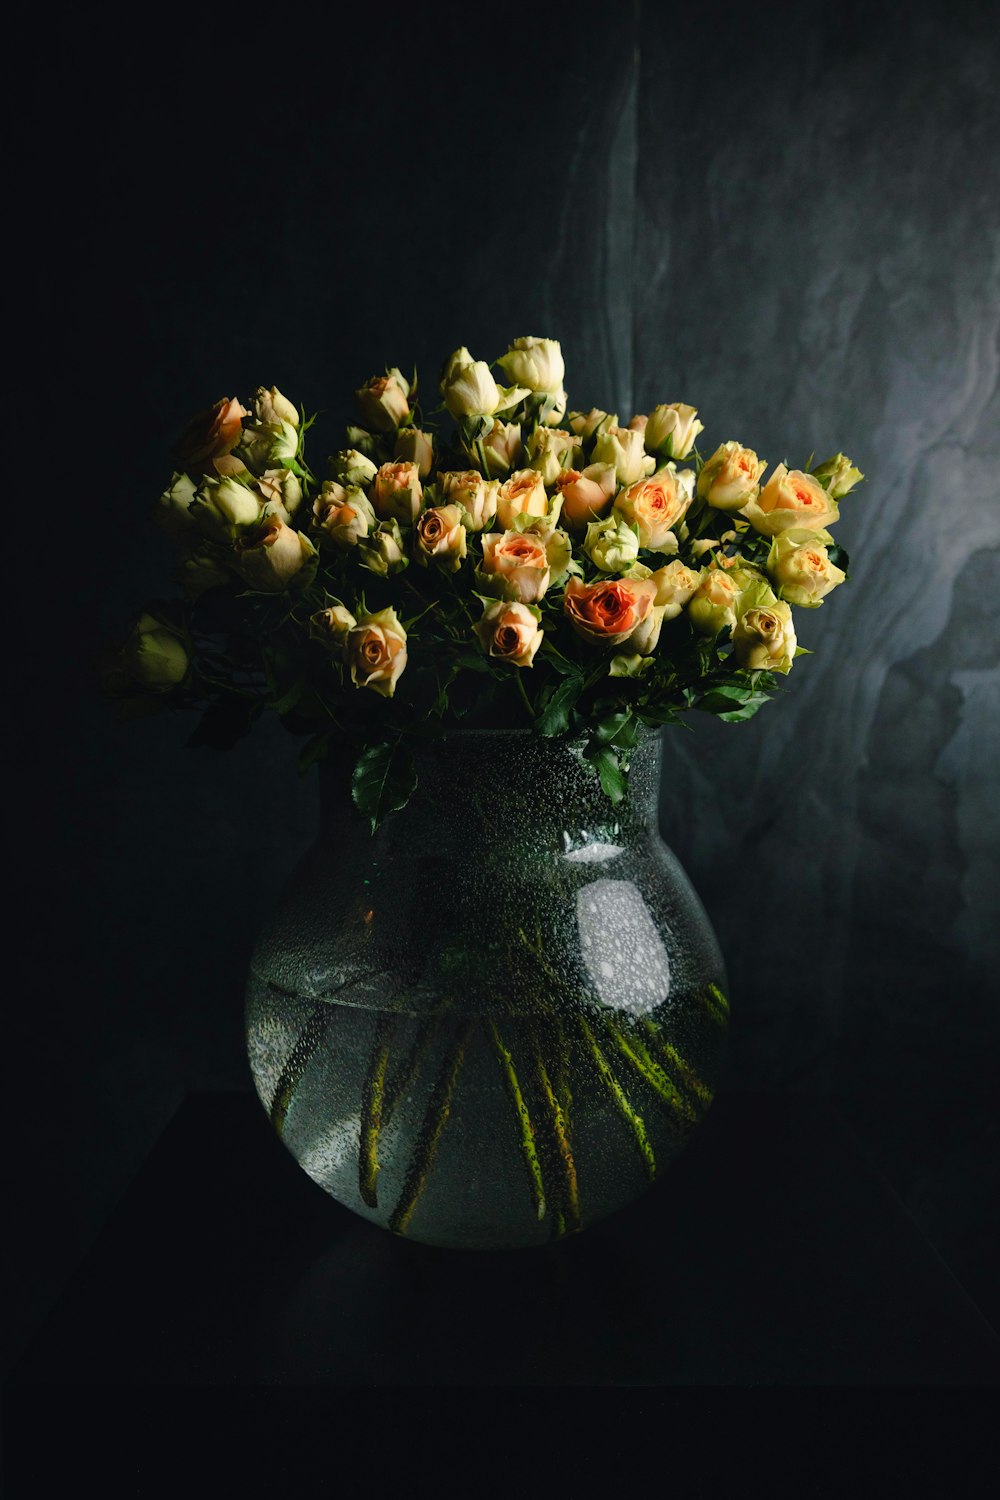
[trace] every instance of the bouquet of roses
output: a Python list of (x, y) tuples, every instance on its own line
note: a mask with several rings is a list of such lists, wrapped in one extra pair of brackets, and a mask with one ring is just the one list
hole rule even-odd
[(321, 483), (305, 462), (305, 437), (313, 421), (275, 388), (259, 388), (248, 406), (226, 397), (188, 424), (175, 448), (175, 471), (155, 510), (177, 547), (180, 598), (150, 604), (106, 665), (105, 684), (128, 715), (173, 706), (203, 710), (192, 742), (229, 746), (268, 708), (306, 741), (299, 762), (304, 770), (340, 743), (354, 753), (353, 797), (374, 826), (415, 787), (412, 742), (457, 726), (521, 725), (543, 736), (573, 736), (613, 803), (624, 794), (630, 752), (640, 735), (697, 708), (731, 722), (747, 719), (767, 700), (798, 655), (792, 607), (815, 608), (847, 575), (848, 559), (831, 535), (840, 502), (863, 476), (843, 453), (804, 469), (768, 468), (752, 449), (730, 439), (703, 458), (695, 443), (704, 427), (692, 406), (669, 402), (626, 422), (600, 409), (569, 411), (559, 342), (517, 338), (491, 367), (461, 347), (444, 364), (431, 408), (422, 406), (417, 381), (393, 367), (356, 390), (359, 418)]

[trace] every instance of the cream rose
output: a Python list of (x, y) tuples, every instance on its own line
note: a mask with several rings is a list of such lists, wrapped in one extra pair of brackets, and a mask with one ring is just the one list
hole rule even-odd
[(219, 478), (208, 477), (204, 479), (191, 505), (191, 517), (207, 535), (218, 537), (222, 534), (232, 534), (236, 529), (256, 524), (261, 519), (262, 505), (258, 492), (234, 477), (224, 476)]
[(501, 402), (501, 392), (485, 361), (474, 361), (457, 367), (449, 377), (443, 391), (445, 403), (450, 414), (456, 419), (468, 416), (487, 416), (496, 412)]
[(666, 606), (654, 605), (645, 618), (636, 628), (628, 639), (628, 643), (632, 650), (642, 656), (649, 656), (655, 649), (659, 640), (663, 622), (666, 617)]
[(254, 412), (257, 423), (267, 427), (279, 427), (283, 422), (297, 428), (300, 424), (300, 414), (294, 404), (284, 396), (275, 386), (270, 388), (258, 387), (254, 397)]
[(655, 458), (646, 454), (643, 433), (618, 426), (609, 426), (597, 436), (591, 457), (594, 463), (605, 463), (614, 465), (619, 482), (624, 486), (632, 485), (653, 472), (656, 465)]
[(294, 530), (276, 515), (271, 515), (257, 528), (237, 540), (234, 545), (238, 571), (252, 589), (264, 592), (276, 592), (284, 590), (309, 559), (315, 555), (315, 548), (304, 534)]
[(409, 414), (408, 386), (398, 371), (393, 370), (383, 376), (373, 377), (355, 393), (363, 419), (371, 429), (381, 432), (390, 432), (399, 427)]
[(627, 640), (653, 610), (656, 588), (650, 580), (619, 578), (588, 585), (572, 576), (567, 583), (564, 598), (564, 611), (573, 629), (585, 640), (593, 644), (617, 645)]
[(145, 687), (160, 691), (168, 690), (181, 682), (188, 673), (189, 657), (185, 644), (178, 634), (153, 615), (145, 613), (138, 620), (132, 630), (126, 643), (122, 657), (126, 670)]
[(155, 510), (156, 518), (169, 534), (176, 537), (182, 537), (191, 531), (197, 518), (191, 514), (191, 507), (197, 491), (197, 485), (190, 476), (182, 472), (175, 472), (169, 486), (160, 496)]
[(506, 531), (512, 529), (515, 516), (522, 514), (541, 517), (547, 515), (549, 506), (544, 483), (541, 474), (532, 469), (523, 469), (512, 475), (499, 489), (497, 499), (497, 518)]
[(811, 470), (813, 476), (819, 480), (834, 500), (838, 500), (850, 492), (865, 477), (862, 473), (845, 454), (839, 453)]
[(358, 556), (362, 566), (383, 577), (399, 573), (408, 566), (409, 561), (404, 549), (403, 536), (397, 521), (381, 521), (369, 535), (358, 542)]
[(606, 573), (624, 573), (638, 560), (639, 546), (639, 536), (621, 514), (616, 512), (604, 519), (589, 523), (582, 549), (596, 567)]
[(508, 531), (504, 533), (485, 533), (482, 538), (483, 560), (479, 575), (490, 592), (500, 591), (504, 598), (528, 604), (537, 603), (544, 595), (552, 578), (544, 540), (538, 535), (530, 532)]
[(796, 470), (790, 471), (783, 465), (779, 465), (756, 499), (751, 501), (743, 510), (743, 516), (759, 532), (772, 536), (793, 526), (820, 529), (831, 525), (839, 518), (839, 509), (835, 501), (812, 475)]
[(378, 466), (359, 450), (353, 448), (341, 450), (329, 461), (334, 479), (344, 485), (351, 486), (366, 487), (373, 482), (378, 471)]
[(737, 578), (721, 569), (712, 566), (703, 575), (701, 581), (689, 600), (687, 610), (692, 624), (699, 633), (712, 637), (717, 636), (726, 627), (732, 629), (736, 622), (736, 608), (742, 592), (741, 582)]
[(742, 668), (749, 670), (765, 670), (786, 674), (791, 670), (797, 646), (791, 608), (783, 600), (764, 605), (755, 605), (739, 614), (733, 634), (733, 656)]
[(702, 577), (701, 571), (688, 568), (679, 560), (675, 560), (651, 573), (651, 580), (656, 586), (655, 605), (664, 607), (665, 613), (663, 618), (668, 621), (677, 617), (698, 588)]
[(429, 507), (421, 513), (416, 523), (413, 554), (416, 561), (426, 566), (431, 562), (449, 572), (457, 571), (467, 554), (466, 529), (462, 521), (463, 512), (456, 503), (443, 506)]
[(421, 480), (425, 479), (432, 473), (434, 458), (434, 445), (430, 435), (416, 427), (407, 427), (398, 431), (395, 448), (395, 459), (415, 462)]
[(539, 627), (540, 612), (536, 608), (519, 602), (498, 601), (487, 606), (480, 620), (473, 628), (487, 654), (520, 668), (530, 667), (545, 633)]
[(740, 511), (759, 495), (761, 477), (766, 467), (766, 460), (760, 460), (754, 451), (731, 439), (719, 446), (703, 467), (698, 477), (697, 492), (712, 508), (727, 512)]
[(506, 352), (497, 362), (514, 385), (525, 387), (531, 392), (552, 393), (561, 392), (565, 374), (565, 366), (560, 344), (555, 340), (533, 337), (522, 337), (514, 340)]
[(487, 481), (475, 470), (441, 472), (438, 477), (442, 496), (446, 503), (459, 505), (466, 513), (466, 527), (475, 532), (480, 532), (491, 522), (496, 513), (500, 481)]
[(570, 529), (579, 531), (608, 511), (617, 488), (617, 477), (614, 465), (594, 463), (581, 470), (565, 469), (557, 475), (555, 483), (562, 500), (561, 518)]
[(593, 407), (588, 413), (574, 412), (569, 415), (567, 424), (581, 443), (587, 443), (607, 430), (618, 427), (618, 418), (616, 414), (611, 414)]
[(328, 480), (314, 502), (313, 510), (323, 536), (339, 546), (354, 547), (375, 525), (376, 519), (373, 507), (363, 491), (355, 487), (347, 488)]
[(287, 520), (295, 515), (301, 503), (303, 493), (301, 481), (297, 475), (287, 468), (267, 469), (257, 481), (257, 487), (268, 509), (279, 508)]
[(697, 409), (683, 403), (658, 404), (651, 412), (645, 427), (644, 438), (646, 449), (667, 458), (682, 460), (688, 456), (699, 433), (705, 428), (697, 418)]
[(649, 478), (633, 484), (618, 494), (614, 501), (614, 509), (638, 529), (640, 544), (645, 549), (662, 552), (676, 552), (677, 540), (673, 529), (683, 517), (693, 497), (694, 475), (690, 470), (677, 471), (671, 464)]
[(192, 472), (204, 472), (210, 470), (214, 459), (230, 454), (242, 435), (242, 420), (250, 414), (235, 398), (222, 398), (211, 407), (195, 416), (185, 427), (175, 445), (175, 456), (179, 468)]
[(331, 606), (317, 611), (311, 616), (309, 633), (312, 638), (320, 640), (325, 646), (339, 653), (343, 651), (350, 631), (357, 623), (355, 616), (340, 601), (335, 601)]
[(529, 465), (541, 475), (546, 485), (553, 485), (561, 471), (571, 467), (578, 452), (575, 435), (560, 428), (538, 427), (528, 439), (527, 454)]
[(788, 528), (773, 539), (767, 562), (767, 572), (778, 589), (781, 598), (793, 604), (808, 608), (819, 607), (826, 595), (845, 580), (846, 573), (831, 562), (827, 550), (833, 539), (829, 532)]
[(348, 633), (346, 652), (352, 680), (356, 686), (369, 688), (385, 697), (392, 697), (399, 677), (405, 668), (407, 660), (407, 635), (391, 606), (372, 614), (362, 615)]
[(520, 462), (523, 451), (520, 423), (504, 423), (498, 418), (482, 441), (486, 461), (490, 472), (507, 473)]
[(382, 519), (395, 519), (403, 526), (413, 525), (420, 511), (422, 495), (422, 487), (416, 462), (398, 461), (384, 464), (378, 469), (373, 482), (371, 496), (376, 514)]

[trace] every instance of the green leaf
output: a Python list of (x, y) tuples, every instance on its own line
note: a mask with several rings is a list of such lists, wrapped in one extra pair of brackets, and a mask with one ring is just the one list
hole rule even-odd
[(566, 677), (556, 689), (548, 703), (536, 722), (536, 729), (539, 734), (550, 737), (565, 733), (569, 727), (569, 715), (582, 690), (583, 682), (580, 677)]
[(850, 558), (846, 549), (838, 544), (835, 543), (827, 546), (827, 554), (831, 563), (835, 566), (843, 570), (845, 575), (849, 575)]
[(592, 740), (583, 753), (585, 758), (592, 763), (605, 793), (614, 806), (621, 801), (626, 791), (626, 779), (620, 767), (617, 752), (611, 747), (598, 744)]
[(416, 770), (409, 754), (398, 741), (393, 744), (383, 743), (368, 748), (359, 757), (352, 775), (352, 797), (356, 807), (370, 819), (372, 833), (388, 814), (403, 807), (409, 799), (417, 784)]
[(627, 730), (633, 718), (632, 709), (624, 709), (609, 714), (598, 722), (593, 731), (594, 740), (599, 744), (625, 746), (628, 742)]

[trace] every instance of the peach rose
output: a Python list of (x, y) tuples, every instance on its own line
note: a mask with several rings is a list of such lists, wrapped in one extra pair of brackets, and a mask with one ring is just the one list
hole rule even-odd
[(541, 643), (544, 632), (538, 627), (539, 611), (521, 602), (498, 601), (488, 606), (474, 629), (488, 655), (505, 661), (520, 668), (530, 667)]
[(422, 488), (417, 464), (410, 461), (398, 461), (384, 464), (379, 468), (373, 481), (372, 500), (376, 514), (382, 519), (396, 519), (400, 525), (408, 526), (414, 523), (420, 511)]
[(525, 603), (535, 603), (542, 598), (549, 585), (551, 575), (545, 543), (539, 535), (528, 532), (507, 531), (506, 533), (489, 533), (482, 536), (483, 558), (481, 573), (493, 576), (503, 591), (505, 597)]
[(208, 472), (213, 468), (213, 460), (230, 454), (242, 435), (242, 420), (250, 414), (235, 398), (222, 398), (210, 408), (194, 417), (183, 430), (175, 445), (175, 456), (180, 469)]
[(360, 687), (368, 687), (385, 697), (393, 697), (397, 680), (405, 668), (407, 660), (407, 635), (393, 608), (386, 608), (374, 614), (362, 615), (347, 636), (347, 659), (354, 684)]
[(566, 469), (557, 474), (555, 484), (562, 498), (561, 520), (572, 530), (582, 530), (593, 521), (603, 516), (610, 507), (617, 485), (616, 471), (613, 464), (591, 464), (581, 471)]
[(500, 486), (498, 480), (488, 481), (476, 470), (440, 472), (438, 476), (441, 493), (446, 503), (461, 506), (467, 514), (469, 530), (482, 531), (496, 514), (497, 497)]
[(755, 529), (763, 534), (773, 536), (792, 526), (816, 530), (827, 528), (839, 518), (839, 508), (836, 502), (814, 476), (798, 470), (788, 471), (784, 465), (778, 465), (759, 495), (746, 506), (742, 513)]
[(409, 413), (408, 390), (397, 371), (390, 371), (385, 376), (374, 377), (355, 393), (363, 418), (371, 428), (381, 432), (391, 432), (401, 424)]
[(421, 429), (414, 427), (408, 427), (398, 431), (394, 455), (397, 460), (404, 460), (416, 463), (421, 480), (426, 479), (432, 471), (434, 456), (434, 446), (432, 437)]
[(326, 481), (314, 503), (313, 510), (322, 532), (334, 542), (343, 546), (356, 546), (359, 539), (367, 536), (375, 524), (375, 515), (370, 502), (361, 489), (351, 487), (347, 489), (333, 481)]
[(698, 477), (697, 492), (714, 508), (728, 512), (741, 510), (758, 495), (760, 479), (766, 467), (766, 460), (759, 460), (756, 453), (731, 439), (722, 444), (706, 462)]
[(276, 592), (284, 590), (310, 557), (315, 556), (315, 549), (306, 536), (288, 526), (276, 514), (266, 517), (260, 527), (240, 538), (234, 544), (239, 572), (252, 589), (267, 592)]
[(414, 552), (414, 559), (425, 566), (432, 562), (450, 572), (456, 572), (467, 553), (466, 529), (462, 521), (462, 511), (457, 504), (426, 508), (420, 515), (416, 525)]
[(497, 418), (483, 440), (483, 449), (490, 472), (507, 473), (520, 461), (523, 452), (520, 423), (505, 423)]
[(571, 576), (566, 587), (564, 598), (564, 611), (573, 629), (584, 639), (595, 644), (617, 645), (625, 641), (653, 610), (657, 588), (651, 580), (619, 578), (588, 585)]
[(694, 473), (689, 470), (678, 472), (671, 464), (650, 477), (633, 484), (616, 497), (613, 508), (623, 515), (628, 523), (637, 527), (641, 546), (652, 551), (673, 552), (677, 550), (677, 541), (672, 529), (683, 517), (693, 497)]
[(516, 472), (500, 487), (497, 499), (497, 517), (505, 530), (511, 530), (515, 515), (524, 514), (541, 517), (548, 513), (548, 501), (542, 476), (534, 469), (525, 469)]

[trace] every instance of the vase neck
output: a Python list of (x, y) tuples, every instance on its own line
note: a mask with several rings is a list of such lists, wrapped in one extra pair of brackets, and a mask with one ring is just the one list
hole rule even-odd
[[(630, 753), (625, 796), (614, 806), (602, 788), (594, 767), (583, 757), (583, 741), (544, 738), (529, 731), (457, 731), (434, 740), (413, 742), (412, 752), (418, 778), (416, 789), (404, 808), (388, 815), (375, 836), (384, 842), (416, 853), (421, 847), (466, 849), (472, 858), (484, 836), (503, 843), (538, 847), (561, 853), (616, 841), (627, 842), (656, 830), (660, 766), (660, 734), (651, 732)], [(350, 825), (363, 822), (350, 800), (351, 759), (335, 752), (320, 768), (322, 837), (342, 838)]]

